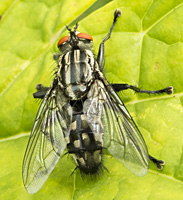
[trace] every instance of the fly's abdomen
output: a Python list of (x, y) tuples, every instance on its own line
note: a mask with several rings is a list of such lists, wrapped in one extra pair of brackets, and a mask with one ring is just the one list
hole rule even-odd
[(84, 51), (82, 51), (78, 49), (79, 50), (74, 50), (67, 53), (67, 54), (63, 55), (61, 61), (59, 62), (60, 68), (59, 74), (61, 83), (63, 87), (66, 96), (70, 97), (72, 101), (73, 100), (76, 100), (81, 98), (87, 93), (89, 85), (90, 85), (93, 78), (94, 62), (94, 57), (92, 52), (88, 50)]
[(92, 174), (96, 173), (101, 166), (102, 158), (103, 135), (104, 134), (101, 134), (96, 137), (95, 133), (93, 133), (88, 124), (83, 114), (78, 114), (74, 116), (73, 117), (73, 121), (71, 125), (70, 140), (67, 146), (69, 154), (70, 153), (71, 154), (80, 170), (82, 172), (86, 174)]

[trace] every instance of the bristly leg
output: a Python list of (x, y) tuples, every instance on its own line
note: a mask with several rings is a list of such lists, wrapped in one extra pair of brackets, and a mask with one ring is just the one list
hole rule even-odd
[(43, 99), (47, 92), (49, 88), (50, 87), (45, 87), (41, 84), (39, 84), (36, 86), (37, 92), (33, 94), (33, 97), (36, 98)]
[(79, 167), (77, 165), (70, 175), (70, 178), (72, 176)]
[(160, 94), (165, 93), (169, 95), (171, 95), (173, 92), (173, 87), (171, 86), (166, 87), (166, 88), (154, 91), (146, 90), (141, 89), (135, 86), (126, 84), (111, 84), (112, 86), (115, 90), (117, 92), (124, 90), (130, 89), (136, 92), (136, 93), (140, 93), (155, 94)]
[(97, 58), (97, 62), (99, 66), (99, 67), (102, 71), (104, 64), (104, 44), (110, 37), (115, 25), (117, 21), (117, 18), (121, 16), (121, 11), (120, 9), (116, 9), (114, 13), (114, 16), (113, 23), (110, 29), (108, 34), (105, 36), (100, 44), (98, 53)]
[(164, 169), (163, 168), (163, 165), (165, 165), (165, 161), (161, 160), (159, 160), (155, 158), (150, 155), (149, 154), (149, 158), (155, 165), (156, 163), (157, 168), (160, 170)]

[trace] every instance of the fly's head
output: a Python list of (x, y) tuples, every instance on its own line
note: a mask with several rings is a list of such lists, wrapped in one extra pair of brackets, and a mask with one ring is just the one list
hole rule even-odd
[(69, 32), (69, 35), (63, 37), (59, 40), (57, 45), (60, 51), (64, 54), (65, 54), (70, 51), (77, 49), (82, 50), (92, 50), (92, 45), (93, 37), (86, 33), (79, 33), (77, 30), (79, 24), (77, 23), (73, 30), (71, 29), (67, 26), (66, 27)]

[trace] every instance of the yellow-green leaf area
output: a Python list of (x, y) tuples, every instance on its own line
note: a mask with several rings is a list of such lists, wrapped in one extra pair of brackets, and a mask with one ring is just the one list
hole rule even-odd
[[(0, 1), (2, 5), (0, 12), (2, 16), (0, 23), (0, 103), (1, 107), (0, 124), (1, 129), (0, 152), (0, 199), (49, 199), (78, 200), (82, 199), (129, 200), (152, 200), (156, 199), (177, 200), (183, 199), (183, 136), (182, 132), (183, 128), (183, 88), (183, 48), (182, 44), (183, 22), (183, 0), (169, 0), (171, 1), (159, 0), (137, 0), (94, 1), (57, 0), (11, 1)], [(87, 177), (82, 179), (78, 169), (71, 175), (75, 168), (75, 164), (69, 155), (65, 155), (59, 161), (55, 169), (39, 192), (32, 195), (27, 193), (22, 183), (21, 172), (23, 157), (34, 120), (40, 103), (35, 101), (32, 96), (38, 83), (49, 86), (53, 78), (53, 69), (57, 66), (52, 58), (53, 52), (58, 51), (56, 47), (58, 39), (67, 34), (65, 23), (70, 27), (79, 21), (79, 31), (89, 33), (94, 39), (94, 53), (97, 55), (99, 45), (103, 38), (108, 32), (112, 23), (114, 10), (119, 7), (122, 12), (109, 41), (105, 43), (105, 63), (104, 72), (108, 80), (112, 83), (126, 83), (134, 85), (146, 90), (157, 90), (170, 86), (174, 86), (174, 94), (170, 96), (165, 94), (158, 95), (136, 94), (132, 91), (124, 91), (119, 94), (140, 130), (146, 142), (150, 154), (156, 158), (165, 160), (166, 164), (163, 170), (159, 171), (154, 164), (150, 162), (150, 169), (146, 176), (138, 177), (132, 174), (120, 163), (106, 152), (102, 162), (109, 172), (105, 171), (93, 180)]]

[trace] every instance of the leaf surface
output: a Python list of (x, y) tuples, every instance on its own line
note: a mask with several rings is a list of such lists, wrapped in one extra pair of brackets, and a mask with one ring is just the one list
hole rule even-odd
[[(0, 13), (2, 17), (0, 24), (0, 103), (1, 107), (0, 124), (1, 130), (0, 139), (0, 199), (40, 199), (69, 199), (91, 199), (119, 200), (123, 199), (132, 200), (158, 200), (162, 199), (171, 200), (178, 200), (183, 198), (183, 122), (183, 94), (183, 43), (183, 1), (179, 0), (170, 1), (134, 0), (114, 1), (110, 2), (96, 1), (55, 0), (13, 1), (1, 1)], [(162, 171), (158, 171), (151, 162), (148, 174), (143, 177), (138, 177), (132, 174), (121, 164), (108, 154), (104, 156), (104, 164), (109, 171), (102, 174), (93, 181), (86, 177), (83, 181), (78, 170), (74, 175), (70, 176), (75, 167), (75, 165), (69, 156), (65, 156), (58, 164), (41, 190), (33, 195), (27, 194), (21, 179), (21, 167), (24, 153), (39, 104), (35, 102), (32, 96), (38, 83), (42, 83), (47, 87), (52, 81), (52, 71), (56, 65), (52, 59), (53, 52), (57, 51), (56, 45), (59, 38), (68, 34), (65, 30), (65, 24), (72, 26), (79, 20), (79, 31), (89, 33), (94, 39), (94, 50), (97, 55), (99, 43), (109, 30), (112, 23), (113, 13), (116, 8), (122, 9), (122, 15), (119, 19), (110, 39), (105, 45), (105, 73), (108, 80), (112, 83), (127, 83), (148, 90), (155, 90), (164, 88), (171, 85), (174, 87), (174, 94), (170, 96), (166, 95), (156, 95), (136, 94), (132, 91), (126, 91), (119, 93), (138, 126), (147, 144), (150, 154), (160, 159), (165, 160), (166, 164)]]

